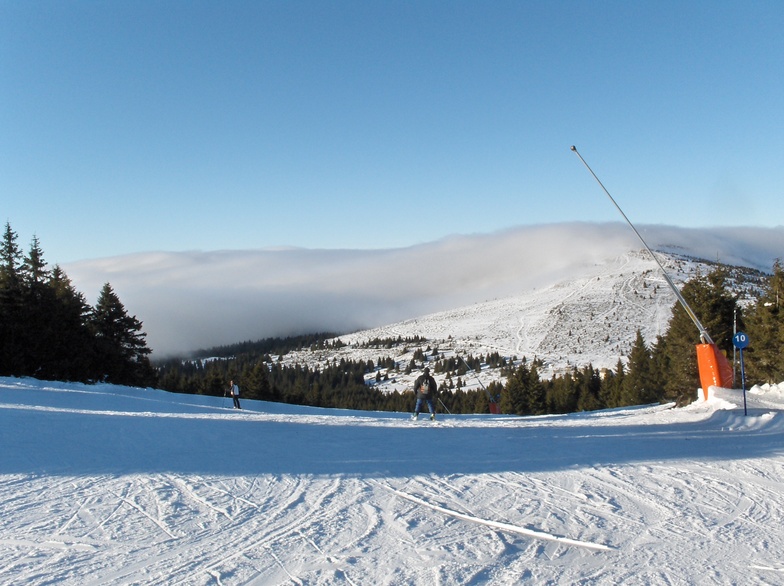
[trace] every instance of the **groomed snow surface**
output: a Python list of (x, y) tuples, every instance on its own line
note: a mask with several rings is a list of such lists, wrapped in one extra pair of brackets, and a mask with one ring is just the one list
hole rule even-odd
[(407, 414), (331, 411), (247, 401), (238, 412), (223, 398), (176, 395), (156, 390), (44, 382), (0, 377), (0, 584), (228, 585), (245, 584), (784, 584), (784, 385), (752, 389), (748, 394), (748, 416), (744, 416), (742, 391), (714, 389), (715, 396), (682, 409), (658, 406), (546, 417), (458, 416), (412, 422)]

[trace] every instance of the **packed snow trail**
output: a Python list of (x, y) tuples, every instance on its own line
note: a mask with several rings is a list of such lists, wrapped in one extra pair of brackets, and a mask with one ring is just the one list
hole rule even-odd
[(530, 583), (669, 584), (784, 584), (783, 550), (784, 422), (779, 407), (784, 401), (777, 387), (749, 393), (749, 417), (743, 417), (739, 392), (723, 391), (719, 397), (682, 409), (654, 406), (560, 416), (532, 417), (453, 416), (436, 425), (411, 426), (408, 414), (333, 411), (245, 401), (243, 413), (221, 408), (221, 398), (173, 395), (152, 390), (0, 378), (0, 585), (263, 584), (509, 584)]

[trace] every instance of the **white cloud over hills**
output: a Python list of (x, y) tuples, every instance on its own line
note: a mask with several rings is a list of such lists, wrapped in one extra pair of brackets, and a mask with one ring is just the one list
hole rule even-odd
[[(344, 332), (387, 324), (426, 314), (518, 294), (579, 277), (587, 268), (641, 246), (633, 232), (623, 223), (570, 223), (520, 227), (491, 234), (457, 236), (404, 248), (380, 250), (332, 250), (286, 249), (150, 252), (77, 262), (63, 266), (75, 285), (93, 303), (103, 283), (110, 282), (128, 311), (143, 321), (149, 347), (159, 356), (250, 339), (323, 331)], [(784, 256), (784, 227), (692, 229), (663, 226), (638, 227), (651, 248), (770, 271), (774, 259)]]

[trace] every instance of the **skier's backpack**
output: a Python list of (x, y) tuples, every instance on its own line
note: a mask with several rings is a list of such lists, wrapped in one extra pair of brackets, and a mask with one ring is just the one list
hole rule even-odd
[(421, 384), (420, 385), (420, 393), (424, 395), (428, 395), (430, 391), (430, 383), (428, 378), (424, 378)]

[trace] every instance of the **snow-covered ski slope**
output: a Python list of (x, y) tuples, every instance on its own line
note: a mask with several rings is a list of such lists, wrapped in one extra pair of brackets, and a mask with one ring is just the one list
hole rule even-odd
[(529, 418), (493, 416), (442, 417), (437, 424), (409, 421), (409, 415), (332, 411), (247, 401), (240, 413), (221, 398), (174, 395), (162, 391), (1, 378), (0, 385), (0, 585), (263, 584), (784, 584), (784, 415), (784, 385), (749, 392), (749, 416), (744, 418), (740, 391), (719, 390), (713, 399), (681, 409), (655, 406), (570, 415)]

